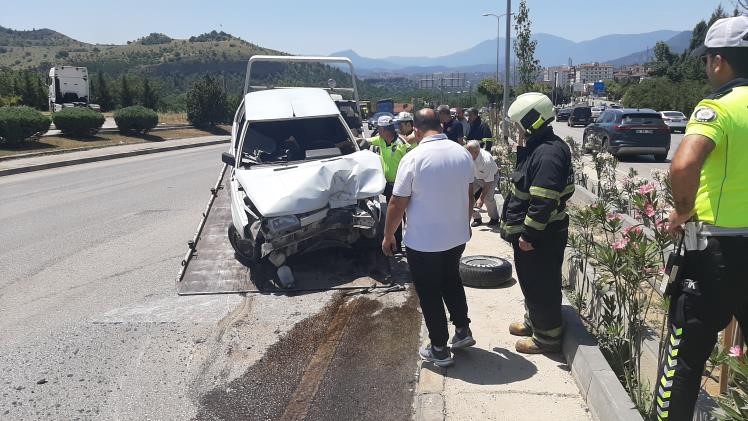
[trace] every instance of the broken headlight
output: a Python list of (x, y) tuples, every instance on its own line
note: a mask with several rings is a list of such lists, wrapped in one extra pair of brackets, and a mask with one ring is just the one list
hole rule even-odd
[(283, 216), (271, 218), (266, 220), (266, 228), (270, 234), (276, 234), (300, 228), (301, 226), (299, 218), (293, 215), (286, 215), (288, 216)]

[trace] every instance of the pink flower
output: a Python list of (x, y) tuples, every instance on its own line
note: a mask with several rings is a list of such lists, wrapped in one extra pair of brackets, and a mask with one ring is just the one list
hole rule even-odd
[(731, 347), (729, 352), (729, 356), (734, 357), (741, 357), (745, 354), (744, 353), (742, 349), (742, 346), (738, 345), (734, 345), (736, 346)]
[(623, 216), (621, 214), (617, 213), (609, 213), (607, 216), (607, 220), (610, 222), (618, 222), (623, 220)]
[(636, 225), (638, 226), (632, 226), (625, 228), (623, 234), (627, 237), (629, 236), (631, 232), (634, 232), (636, 234), (642, 234), (643, 231), (641, 227), (641, 226)]
[(650, 204), (649, 202), (645, 205), (645, 209), (644, 212), (646, 216), (651, 218), (652, 217), (655, 215), (655, 211), (654, 207), (651, 202)]
[(656, 190), (656, 186), (652, 183), (648, 183), (648, 184), (643, 185), (638, 189), (638, 193), (642, 195), (645, 195), (650, 193)]
[(620, 251), (624, 249), (625, 249), (628, 244), (629, 240), (626, 238), (621, 238), (623, 239), (617, 241), (612, 244), (612, 248), (615, 250)]

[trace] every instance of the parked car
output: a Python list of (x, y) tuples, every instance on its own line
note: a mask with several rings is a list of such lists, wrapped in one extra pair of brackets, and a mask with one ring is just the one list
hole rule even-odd
[(594, 123), (585, 128), (583, 135), (583, 150), (588, 153), (594, 150), (606, 151), (617, 157), (625, 155), (653, 155), (656, 161), (663, 162), (667, 157), (670, 147), (670, 129), (665, 123), (659, 113), (650, 109), (609, 109), (602, 113), (599, 119)]
[(563, 108), (559, 110), (558, 111), (556, 117), (557, 122), (558, 121), (568, 121), (570, 115), (572, 111), (570, 108)]
[(688, 121), (688, 119), (682, 112), (678, 111), (661, 111), (660, 114), (662, 118), (665, 123), (670, 129), (671, 133), (679, 131), (685, 133), (686, 126)]
[(592, 112), (590, 107), (583, 106), (573, 108), (569, 117), (567, 121), (567, 125), (571, 127), (578, 125), (586, 126), (592, 122)]

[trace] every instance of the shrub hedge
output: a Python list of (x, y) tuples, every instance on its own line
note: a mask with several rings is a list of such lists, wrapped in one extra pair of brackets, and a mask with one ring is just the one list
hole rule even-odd
[(154, 128), (158, 123), (158, 116), (156, 112), (148, 108), (141, 106), (130, 106), (114, 112), (114, 119), (120, 132), (123, 133), (132, 132), (145, 133)]
[(86, 136), (95, 134), (101, 128), (106, 118), (99, 112), (86, 108), (74, 107), (76, 108), (65, 108), (58, 112), (53, 113), (52, 119), (57, 129), (61, 130), (63, 134), (75, 136)]
[(35, 135), (44, 133), (49, 129), (50, 119), (37, 110), (26, 106), (14, 106), (12, 107), (0, 107), (0, 141), (10, 144), (19, 143)]

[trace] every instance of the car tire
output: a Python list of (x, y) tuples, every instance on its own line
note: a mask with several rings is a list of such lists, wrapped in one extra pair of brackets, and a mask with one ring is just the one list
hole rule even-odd
[(470, 287), (483, 288), (491, 288), (498, 287), (512, 280), (512, 267), (511, 263), (504, 259), (492, 256), (482, 255), (464, 256), (460, 259), (459, 271), (463, 285)]
[(664, 154), (654, 154), (654, 160), (657, 162), (661, 163), (666, 161), (667, 157), (668, 154), (666, 153)]
[(235, 253), (239, 259), (247, 264), (256, 263), (254, 253), (249, 254), (240, 248), (238, 244), (239, 234), (237, 230), (233, 224), (230, 224), (228, 230), (227, 234), (232, 247), (234, 249)]

